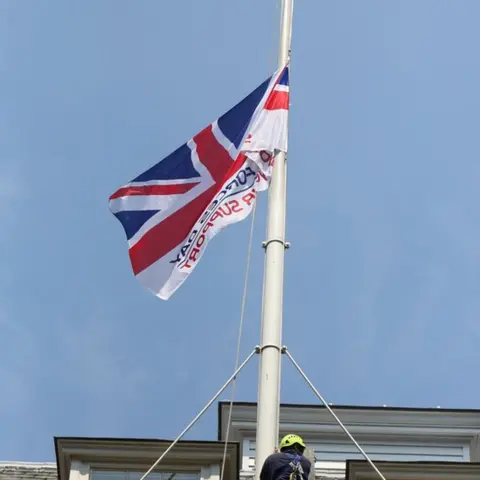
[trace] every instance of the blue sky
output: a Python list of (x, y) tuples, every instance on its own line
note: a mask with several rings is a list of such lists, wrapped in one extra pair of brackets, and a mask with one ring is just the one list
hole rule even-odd
[[(165, 156), (244, 97), (275, 69), (278, 13), (275, 1), (178, 0), (174, 2), (109, 0), (60, 1), (6, 0), (0, 2), (0, 323), (0, 460), (53, 460), (53, 435), (174, 438), (233, 371), (249, 226), (248, 220), (229, 228), (213, 239), (195, 272), (168, 302), (161, 301), (140, 286), (131, 273), (123, 230), (108, 210), (107, 197), (117, 188)], [(286, 259), (284, 342), (329, 401), (341, 404), (479, 408), (480, 276), (479, 152), (478, 133), (480, 111), (479, 2), (475, 0), (297, 2), (294, 18), (288, 201), (288, 239), (292, 244)], [(266, 203), (264, 194), (258, 210), (242, 351), (245, 356), (258, 341)], [(315, 402), (315, 398), (286, 362), (283, 371), (282, 402)], [(237, 385), (236, 400), (256, 401), (257, 361), (248, 366)], [(216, 434), (216, 408), (212, 409), (187, 438), (214, 439)]]

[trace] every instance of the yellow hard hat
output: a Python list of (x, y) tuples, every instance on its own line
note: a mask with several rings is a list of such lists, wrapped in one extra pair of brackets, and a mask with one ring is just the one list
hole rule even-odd
[(295, 444), (300, 444), (304, 449), (306, 446), (302, 438), (299, 436), (295, 434), (286, 434), (282, 439), (280, 443), (280, 449), (291, 446)]

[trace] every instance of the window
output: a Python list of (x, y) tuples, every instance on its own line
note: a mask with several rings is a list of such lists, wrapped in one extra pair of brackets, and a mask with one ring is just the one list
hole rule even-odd
[[(145, 472), (110, 471), (92, 471), (90, 477), (91, 480), (139, 480), (143, 476)], [(147, 478), (147, 480), (200, 480), (200, 475), (195, 473), (182, 473), (161, 472), (157, 473), (151, 473)]]

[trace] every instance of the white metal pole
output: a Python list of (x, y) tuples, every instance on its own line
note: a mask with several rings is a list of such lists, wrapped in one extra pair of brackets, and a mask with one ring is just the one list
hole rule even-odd
[[(256, 478), (259, 478), (261, 468), (267, 456), (273, 452), (278, 440), (280, 385), (280, 374), (282, 339), (283, 282), (284, 270), (285, 230), (286, 195), (286, 156), (281, 152), (276, 155), (269, 192), (269, 206), (267, 230), (267, 238), (265, 244), (265, 264), (262, 315), (261, 342), (261, 351), (259, 375), (257, 416), (256, 459)], [(290, 53), (293, 6), (293, 0), (282, 0), (282, 8), (278, 64), (281, 69), (289, 59)]]

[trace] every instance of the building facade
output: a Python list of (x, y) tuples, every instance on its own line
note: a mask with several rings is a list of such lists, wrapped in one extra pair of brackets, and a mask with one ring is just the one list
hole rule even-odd
[[(335, 412), (388, 480), (480, 480), (480, 410), (458, 410), (341, 406), (334, 406)], [(54, 480), (138, 480), (170, 444), (170, 440), (59, 437), (54, 439), (57, 463), (43, 464), (0, 463), (0, 480)], [(149, 477), (150, 480), (221, 480), (224, 455), (223, 480), (251, 480), (255, 474), (255, 453), (256, 403), (234, 403), (232, 408), (229, 440), (225, 451), (225, 439), (231, 403), (220, 402), (218, 406), (218, 437), (216, 441), (180, 441)], [(378, 476), (357, 450), (324, 407), (309, 405), (282, 405), (280, 409), (280, 436), (292, 432), (300, 434), (315, 454), (315, 480), (376, 480)]]
[[(461, 468), (477, 469), (476, 480), (480, 480), (480, 470), (476, 462), (480, 462), (480, 410), (458, 410), (374, 407), (335, 406), (334, 411), (365, 451), (375, 463), (381, 462), (383, 470), (394, 465), (418, 465), (414, 468), (439, 465), (444, 469), (448, 463), (452, 468), (461, 464)], [(375, 473), (325, 408), (321, 406), (283, 404), (280, 409), (280, 437), (289, 432), (295, 432), (302, 436), (315, 455), (315, 475), (317, 480), (346, 480), (365, 478), (377, 478)], [(255, 475), (255, 447), (256, 405), (252, 403), (234, 403), (231, 416), (230, 439), (240, 443), (242, 460), (240, 477), (245, 480)], [(219, 403), (218, 439), (224, 441), (230, 403)], [(398, 478), (410, 478), (403, 472)], [(413, 478), (429, 479), (428, 475)], [(372, 476), (362, 477), (364, 471)]]

